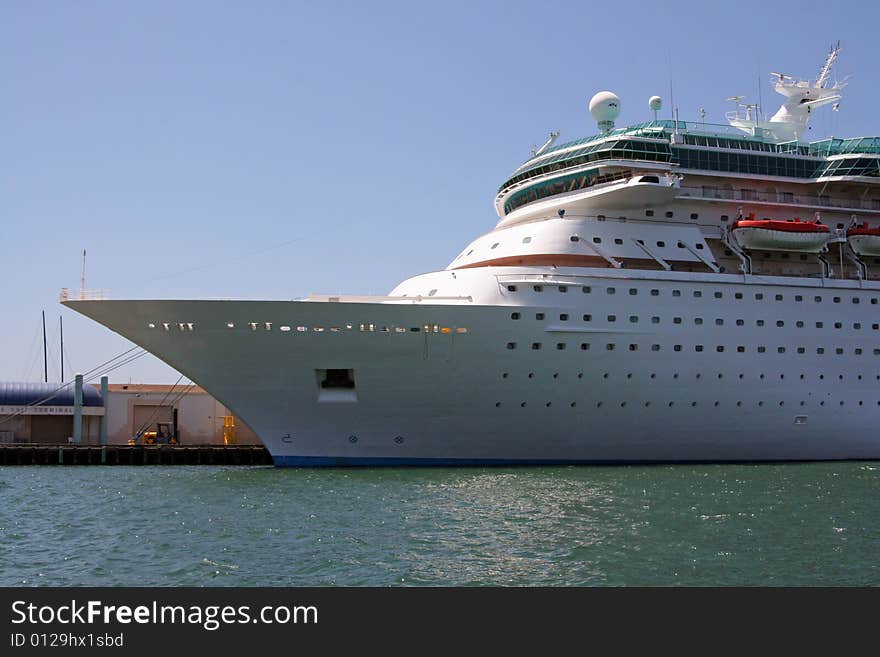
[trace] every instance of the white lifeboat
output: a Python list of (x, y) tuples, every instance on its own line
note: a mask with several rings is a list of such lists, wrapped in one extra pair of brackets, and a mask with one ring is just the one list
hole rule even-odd
[(818, 253), (824, 248), (830, 236), (830, 230), (828, 226), (819, 222), (804, 222), (797, 218), (791, 220), (755, 219), (753, 213), (746, 218), (737, 220), (730, 228), (738, 244), (746, 250), (761, 250)]
[(871, 228), (868, 224), (862, 224), (851, 228), (847, 232), (847, 242), (854, 253), (861, 256), (880, 256), (880, 227)]

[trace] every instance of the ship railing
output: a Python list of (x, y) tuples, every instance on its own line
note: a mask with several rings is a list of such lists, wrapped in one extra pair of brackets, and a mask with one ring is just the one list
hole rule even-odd
[(745, 203), (752, 202), (758, 202), (819, 208), (839, 208), (857, 210), (865, 210), (880, 213), (880, 200), (876, 199), (866, 200), (836, 197), (825, 195), (803, 195), (786, 192), (764, 192), (746, 189), (728, 189), (712, 187), (690, 187), (682, 186), (679, 196), (709, 200), (731, 200)]
[(582, 280), (586, 280), (595, 277), (591, 275), (565, 274), (539, 273), (525, 272), (527, 273), (505, 274), (495, 274), (495, 277), (499, 284), (512, 283), (528, 283), (558, 285), (577, 284)]
[(419, 295), (411, 296), (397, 295), (393, 296), (385, 295), (324, 295), (310, 294), (304, 301), (338, 303), (412, 303), (457, 302), (473, 302), (473, 296), (463, 296)]
[(86, 289), (72, 290), (68, 288), (62, 288), (58, 299), (62, 302), (77, 300), (105, 300), (109, 299), (109, 289)]

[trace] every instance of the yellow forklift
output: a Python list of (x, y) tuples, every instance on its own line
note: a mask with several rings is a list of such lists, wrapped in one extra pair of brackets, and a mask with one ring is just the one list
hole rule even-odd
[(178, 439), (174, 431), (173, 423), (167, 422), (159, 422), (154, 425), (155, 428), (143, 431), (138, 435), (129, 439), (128, 444), (131, 445), (141, 444), (146, 445), (178, 445)]

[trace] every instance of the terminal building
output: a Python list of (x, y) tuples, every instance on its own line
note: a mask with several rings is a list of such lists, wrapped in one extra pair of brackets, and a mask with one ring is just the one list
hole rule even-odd
[[(82, 408), (82, 444), (98, 445), (101, 441), (101, 421), (106, 422), (107, 444), (128, 444), (132, 439), (139, 443), (151, 435), (172, 436), (177, 444), (186, 445), (261, 444), (255, 433), (224, 406), (199, 387), (143, 384), (108, 384), (106, 398), (102, 396), (100, 385), (83, 385)], [(75, 410), (74, 384), (17, 382), (0, 382), (0, 444), (63, 444), (73, 441)]]

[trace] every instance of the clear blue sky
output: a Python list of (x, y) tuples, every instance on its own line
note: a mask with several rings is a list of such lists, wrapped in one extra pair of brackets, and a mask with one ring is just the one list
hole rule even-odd
[[(730, 94), (756, 95), (759, 77), (768, 111), (777, 105), (768, 73), (773, 70), (814, 78), (833, 39), (844, 45), (837, 72), (854, 75), (838, 114), (822, 109), (814, 122), (813, 137), (880, 135), (879, 5), (866, 2), (650, 2), (267, 2), (63, 2), (7, 0), (0, 4), (0, 258), (3, 267), (0, 380), (41, 379), (40, 310), (46, 309), (53, 352), (49, 379), (58, 379), (57, 317), (63, 313), (70, 370), (87, 370), (132, 345), (57, 303), (60, 287), (78, 288), (82, 249), (88, 249), (87, 287), (109, 288), (111, 297), (224, 297), (295, 298), (312, 292), (385, 293), (404, 277), (444, 267), (470, 239), (494, 226), (492, 199), (499, 184), (553, 128), (568, 140), (595, 133), (585, 105), (593, 92), (610, 88), (622, 97), (621, 125), (650, 119), (646, 98), (657, 93), (669, 101), (670, 75), (682, 119), (696, 119), (702, 105), (710, 122), (722, 122)], [(150, 356), (114, 373), (113, 381), (169, 382), (178, 375)]]

